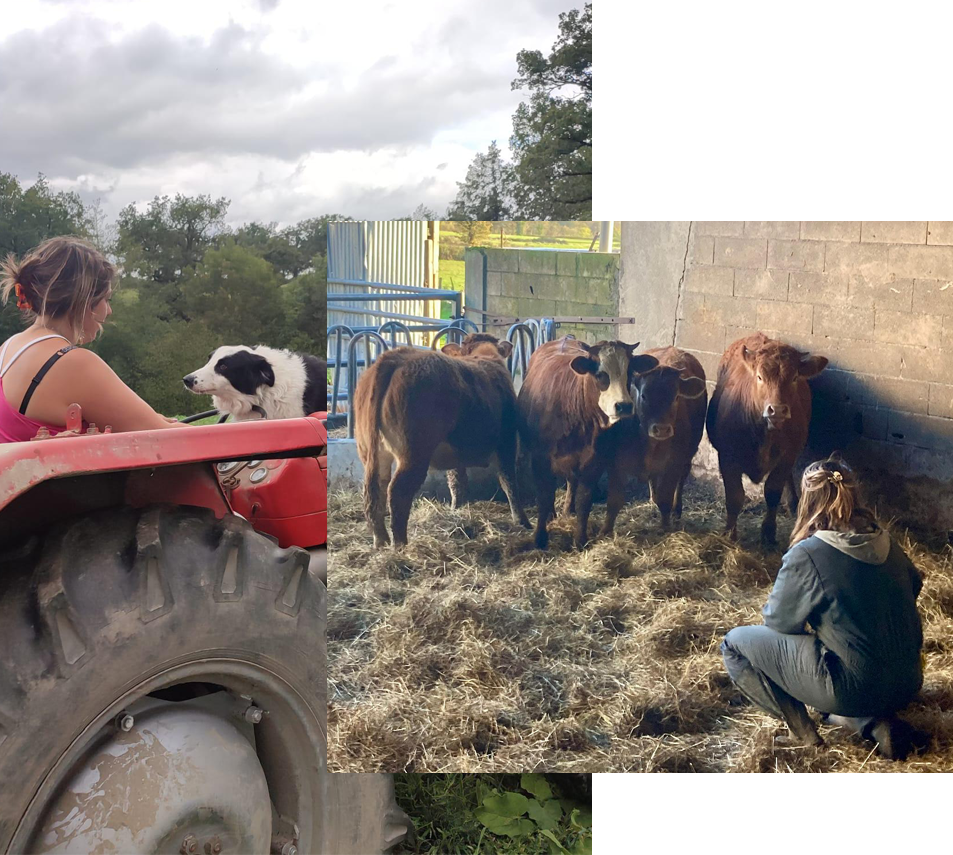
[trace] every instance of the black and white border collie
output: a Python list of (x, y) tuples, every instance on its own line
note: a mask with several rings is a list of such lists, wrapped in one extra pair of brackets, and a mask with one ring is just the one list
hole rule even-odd
[(254, 347), (242, 346), (223, 346), (213, 351), (206, 365), (183, 378), (185, 386), (196, 394), (212, 396), (214, 406), (221, 412), (230, 414), (238, 421), (258, 418), (279, 419), (300, 417), (327, 409), (327, 369), (325, 361), (311, 355), (259, 345)]

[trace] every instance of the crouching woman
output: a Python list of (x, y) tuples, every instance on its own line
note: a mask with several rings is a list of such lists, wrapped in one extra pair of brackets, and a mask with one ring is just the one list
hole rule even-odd
[(902, 760), (912, 748), (913, 730), (894, 715), (914, 698), (922, 683), (922, 626), (915, 602), (922, 586), (920, 574), (904, 552), (877, 523), (872, 513), (859, 504), (857, 478), (848, 465), (839, 458), (815, 462), (804, 471), (798, 515), (786, 555), (764, 611), (764, 626), (737, 627), (728, 633), (721, 647), (727, 671), (738, 688), (752, 703), (786, 722), (796, 739), (805, 744), (823, 744), (805, 705), (815, 708), (830, 723), (845, 727), (876, 743), (882, 756)]

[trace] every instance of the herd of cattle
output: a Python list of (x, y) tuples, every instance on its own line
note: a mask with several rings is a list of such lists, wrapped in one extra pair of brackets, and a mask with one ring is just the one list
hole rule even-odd
[(517, 440), (531, 463), (538, 504), (535, 544), (543, 550), (548, 546), (547, 525), (553, 515), (558, 480), (567, 481), (565, 515), (575, 514), (574, 545), (584, 548), (594, 487), (608, 473), (607, 511), (600, 535), (611, 534), (629, 478), (647, 481), (665, 527), (682, 513), (682, 490), (707, 423), (708, 437), (717, 451), (726, 498), (728, 534), (737, 538), (737, 519), (744, 501), (743, 474), (763, 485), (767, 509), (762, 526), (762, 539), (768, 546), (776, 544), (776, 518), (784, 487), (789, 487), (792, 512), (798, 505), (792, 467), (806, 444), (811, 413), (811, 390), (806, 380), (819, 374), (829, 362), (759, 333), (732, 343), (720, 361), (716, 386), (709, 404), (704, 369), (692, 355), (672, 346), (636, 353), (637, 346), (609, 340), (590, 345), (569, 337), (543, 344), (534, 352), (518, 396), (506, 365), (513, 346), (484, 333), (473, 333), (460, 344), (447, 344), (440, 353), (403, 347), (386, 352), (360, 377), (353, 404), (358, 452), (365, 470), (364, 509), (377, 548), (389, 542), (385, 521), (388, 494), (394, 545), (406, 545), (410, 507), (430, 468), (446, 470), (454, 508), (466, 497), (467, 467), (497, 464), (500, 484), (508, 500), (514, 522), (530, 527), (518, 496), (516, 472)]

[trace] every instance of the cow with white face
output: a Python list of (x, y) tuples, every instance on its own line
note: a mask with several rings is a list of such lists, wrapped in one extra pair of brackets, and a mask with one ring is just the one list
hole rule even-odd
[(565, 478), (567, 482), (566, 510), (577, 514), (574, 542), (579, 549), (588, 541), (587, 527), (592, 503), (592, 490), (602, 474), (613, 466), (619, 449), (622, 432), (619, 428), (632, 419), (635, 407), (630, 388), (636, 376), (657, 367), (658, 359), (646, 354), (635, 354), (638, 344), (628, 344), (618, 341), (603, 341), (590, 346), (569, 338), (543, 344), (533, 354), (518, 399), (522, 444), (531, 456), (538, 501), (538, 516), (535, 541), (539, 549), (548, 546), (547, 523), (555, 514), (554, 504), (557, 479)]
[[(570, 366), (575, 373), (584, 376), (588, 374), (594, 376), (599, 393), (597, 403), (610, 425), (624, 418), (631, 417), (634, 412), (634, 402), (630, 392), (629, 383), (631, 377), (630, 364), (634, 350), (638, 345), (627, 345), (620, 342), (600, 342), (587, 349), (586, 355), (579, 355), (572, 359)], [(576, 342), (581, 348), (586, 349), (586, 345)]]

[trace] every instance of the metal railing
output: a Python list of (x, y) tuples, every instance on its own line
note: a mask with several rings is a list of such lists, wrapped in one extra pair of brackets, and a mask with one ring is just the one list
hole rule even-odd
[(329, 292), (327, 296), (329, 320), (334, 320), (338, 314), (343, 318), (356, 315), (372, 319), (366, 326), (355, 325), (353, 321), (348, 325), (356, 330), (361, 329), (376, 330), (384, 319), (404, 322), (410, 333), (424, 333), (439, 330), (446, 324), (441, 318), (439, 309), (435, 310), (434, 316), (395, 311), (397, 303), (416, 303), (423, 304), (446, 301), (452, 303), (451, 320), (463, 317), (463, 295), (460, 291), (347, 279), (334, 279), (329, 277), (327, 284), (347, 287), (375, 290)]
[[(437, 349), (441, 339), (461, 341), (470, 333), (480, 331), (474, 322), (464, 318), (458, 318), (447, 325), (436, 329), (429, 348), (419, 345), (410, 344), (412, 328), (395, 320), (387, 321), (377, 329), (353, 328), (343, 324), (336, 324), (328, 328), (328, 365), (332, 372), (332, 379), (328, 391), (328, 428), (338, 428), (347, 425), (348, 438), (354, 437), (353, 408), (353, 397), (361, 371), (369, 367), (383, 353), (395, 346), (411, 346), (421, 350)], [(525, 377), (531, 356), (540, 345), (553, 339), (556, 326), (550, 318), (543, 318), (512, 324), (504, 338), (514, 346), (507, 365), (518, 389)], [(398, 336), (403, 337), (405, 343), (398, 344)]]

